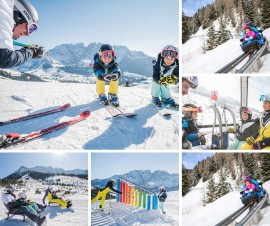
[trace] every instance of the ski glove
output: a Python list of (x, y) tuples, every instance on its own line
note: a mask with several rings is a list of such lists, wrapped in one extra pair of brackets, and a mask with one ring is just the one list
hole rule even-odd
[(111, 75), (111, 80), (113, 81), (117, 81), (119, 79), (120, 75), (120, 73), (116, 73), (118, 72), (114, 73)]
[(174, 75), (168, 75), (166, 78), (167, 83), (172, 84), (177, 84), (179, 81), (178, 77)]
[(30, 48), (33, 52), (33, 58), (38, 59), (43, 57), (46, 50), (44, 47), (41, 47), (37, 45), (30, 45)]
[(236, 133), (236, 131), (234, 127), (229, 127), (227, 131), (229, 133)]
[(250, 145), (252, 145), (255, 141), (255, 139), (251, 136), (247, 138), (246, 137), (246, 142)]
[(158, 84), (166, 86), (168, 85), (168, 82), (166, 81), (166, 77), (162, 77), (158, 80)]
[(107, 75), (101, 74), (99, 76), (98, 74), (98, 79), (104, 81), (108, 82), (112, 80), (112, 78), (110, 74), (105, 74)]

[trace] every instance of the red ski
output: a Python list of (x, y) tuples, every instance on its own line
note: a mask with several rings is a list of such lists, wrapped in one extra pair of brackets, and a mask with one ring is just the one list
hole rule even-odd
[(28, 142), (29, 141), (39, 138), (47, 134), (52, 133), (59, 130), (66, 128), (79, 122), (84, 120), (90, 116), (90, 111), (84, 111), (79, 115), (70, 120), (59, 123), (55, 125), (39, 131), (31, 133), (31, 134), (22, 135), (15, 133), (10, 133), (6, 135), (6, 138), (3, 143), (0, 144), (0, 149), (2, 148), (6, 148), (12, 146)]
[(52, 114), (63, 111), (70, 107), (70, 104), (68, 103), (64, 105), (48, 111), (45, 111), (38, 113), (25, 116), (13, 119), (1, 122), (0, 121), (0, 126), (13, 123), (21, 121), (29, 120), (35, 118), (41, 117)]

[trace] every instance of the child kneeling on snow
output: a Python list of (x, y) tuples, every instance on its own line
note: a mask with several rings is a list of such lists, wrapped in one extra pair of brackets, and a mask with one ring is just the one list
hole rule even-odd
[(191, 142), (192, 146), (206, 145), (206, 140), (203, 134), (199, 132), (199, 128), (196, 121), (198, 116), (197, 113), (201, 113), (202, 111), (201, 107), (197, 107), (196, 105), (192, 104), (184, 104), (182, 108), (182, 115), (183, 113), (182, 122), (182, 129), (186, 132), (187, 138), (188, 141)]
[[(119, 70), (118, 65), (115, 60), (115, 51), (113, 50), (112, 46), (108, 44), (105, 44), (100, 47), (99, 51), (100, 52), (95, 54), (94, 59), (94, 63), (93, 67), (94, 73), (96, 77), (96, 92), (98, 93), (100, 101), (106, 105), (108, 105), (110, 101), (114, 106), (119, 106), (118, 93), (118, 81), (120, 77), (121, 73), (120, 68)], [(105, 93), (105, 82), (109, 82), (109, 88), (108, 99)]]
[(226, 150), (236, 150), (240, 149), (242, 145), (246, 142), (249, 144), (253, 144), (259, 133), (259, 125), (256, 121), (252, 120), (252, 110), (246, 107), (241, 107), (240, 110), (241, 121), (238, 125), (237, 123), (237, 128), (235, 132), (234, 128), (230, 128), (229, 127), (228, 132), (236, 133), (236, 137), (233, 143), (228, 146)]
[[(159, 107), (161, 107), (161, 102), (162, 100), (165, 105), (169, 105), (174, 107), (179, 108), (179, 106), (174, 100), (171, 96), (169, 85), (170, 84), (177, 84), (179, 81), (179, 59), (178, 61), (179, 52), (177, 48), (171, 45), (168, 45), (163, 48), (162, 52), (158, 54), (158, 58), (157, 61), (153, 67), (153, 79), (151, 95), (152, 95), (152, 99), (153, 103)], [(160, 101), (160, 97), (161, 95), (161, 99)]]
[(159, 200), (159, 208), (162, 212), (162, 213), (166, 214), (164, 210), (164, 203), (167, 197), (167, 195), (166, 190), (164, 186), (162, 186), (158, 189), (160, 189), (160, 192), (158, 196)]

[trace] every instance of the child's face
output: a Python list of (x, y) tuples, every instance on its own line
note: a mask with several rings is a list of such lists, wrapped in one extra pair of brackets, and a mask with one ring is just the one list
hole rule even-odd
[(250, 32), (250, 30), (251, 29), (247, 28), (245, 29), (246, 33)]
[(245, 182), (246, 185), (250, 185), (250, 182), (248, 181)]
[(173, 64), (175, 60), (175, 58), (164, 57), (164, 62), (166, 66), (169, 66)]
[(243, 112), (241, 114), (242, 120), (247, 121), (249, 117), (249, 115), (247, 113)]
[(107, 56), (105, 57), (101, 56), (101, 60), (104, 64), (108, 64), (112, 61), (113, 57), (111, 56)]
[(197, 112), (192, 112), (192, 120), (196, 120), (198, 115), (197, 116)]

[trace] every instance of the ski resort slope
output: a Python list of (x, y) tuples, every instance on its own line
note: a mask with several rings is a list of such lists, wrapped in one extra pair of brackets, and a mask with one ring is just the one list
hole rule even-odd
[[(190, 191), (187, 195), (183, 197), (182, 216), (182, 226), (191, 226), (196, 225), (205, 226), (214, 225), (218, 223), (224, 219), (238, 209), (242, 207), (242, 203), (240, 199), (239, 191), (235, 191), (231, 192), (211, 203), (203, 207), (202, 202), (203, 192), (200, 188), (202, 184), (198, 184), (195, 188), (198, 188)], [(261, 216), (262, 214), (262, 219), (258, 218), (249, 225), (255, 226), (256, 225), (264, 226), (269, 225), (270, 215), (270, 206), (260, 210)], [(263, 185), (267, 192), (270, 192), (270, 180)], [(239, 219), (243, 218), (248, 211), (247, 209), (239, 218)]]
[[(182, 47), (183, 54), (182, 65), (183, 69), (182, 70), (183, 73), (214, 73), (223, 67), (242, 54), (244, 54), (240, 46), (240, 38), (235, 38), (228, 41), (212, 50), (204, 52), (202, 49), (203, 45), (203, 38), (207, 39), (206, 38), (205, 34), (204, 37), (201, 28), (195, 35), (191, 36), (190, 40), (187, 41)], [(269, 54), (262, 57), (262, 59), (264, 64), (262, 68), (260, 69), (259, 73), (265, 73), (270, 72), (270, 65), (269, 61), (270, 57)], [(270, 29), (266, 29), (263, 33), (269, 41), (270, 39)], [(246, 59), (235, 68), (238, 69), (248, 60)]]
[[(123, 116), (112, 118), (110, 114), (98, 100), (94, 84), (63, 83), (45, 82), (21, 82), (0, 78), (1, 101), (0, 104), (0, 121), (16, 118), (61, 106), (66, 103), (70, 103), (71, 107), (62, 112), (35, 119), (2, 126), (0, 128), (0, 134), (15, 133), (26, 134), (43, 129), (72, 118), (84, 111), (90, 111), (91, 114), (87, 120), (78, 123), (65, 129), (46, 135), (39, 139), (20, 145), (11, 147), (14, 149), (23, 149), (27, 150), (40, 149), (85, 149), (98, 150), (102, 149), (115, 150), (126, 149), (135, 150), (143, 149), (174, 150), (179, 148), (179, 112), (173, 109), (169, 111), (173, 114), (170, 119), (164, 119), (157, 109), (151, 102), (151, 84), (146, 84), (130, 87), (119, 87), (120, 106), (128, 111), (135, 112), (138, 117), (128, 118)], [(177, 87), (171, 87), (172, 95), (178, 103), (179, 97)]]
[(126, 226), (145, 225), (149, 226), (158, 225), (162, 225), (167, 226), (172, 225), (174, 226), (179, 225), (179, 192), (177, 191), (167, 192), (168, 196), (164, 205), (164, 209), (167, 214), (163, 214), (161, 211), (153, 210), (148, 210), (134, 207), (134, 206), (118, 203), (114, 201), (105, 201), (105, 212), (98, 211), (99, 202), (93, 204), (91, 214), (91, 225), (94, 226), (101, 225), (122, 226)]
[[(46, 217), (46, 221), (48, 226), (88, 226), (88, 195), (81, 193), (77, 193), (72, 195), (65, 195), (65, 197), (72, 200), (73, 206), (69, 209), (57, 206), (48, 206), (46, 210), (41, 214)], [(33, 226), (35, 225), (31, 220), (26, 217), (26, 221), (23, 223), (23, 217), (19, 216), (13, 216), (10, 220), (6, 220), (7, 214), (6, 216), (7, 209), (1, 201), (0, 204), (0, 226)], [(35, 194), (27, 191), (28, 198), (40, 204), (42, 203), (42, 199), (45, 193), (39, 194)], [(34, 189), (31, 190), (34, 191)]]

